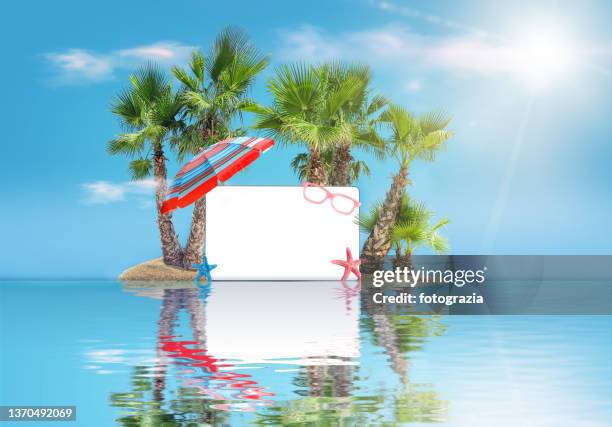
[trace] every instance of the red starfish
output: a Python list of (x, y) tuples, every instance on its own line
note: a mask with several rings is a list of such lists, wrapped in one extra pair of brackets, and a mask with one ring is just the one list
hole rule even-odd
[(336, 265), (342, 266), (345, 269), (342, 278), (339, 280), (345, 280), (349, 277), (351, 272), (356, 276), (359, 281), (361, 280), (361, 275), (359, 270), (359, 266), (361, 262), (358, 258), (354, 260), (351, 251), (348, 246), (346, 249), (346, 255), (347, 259), (346, 261), (342, 260), (332, 260), (331, 262)]

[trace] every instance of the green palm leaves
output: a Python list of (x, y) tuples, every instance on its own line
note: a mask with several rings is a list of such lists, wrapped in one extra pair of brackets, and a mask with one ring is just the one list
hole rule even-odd
[(305, 64), (292, 64), (277, 68), (275, 77), (270, 80), (268, 86), (269, 91), (273, 98), (273, 106), (253, 110), (258, 114), (255, 127), (267, 130), (269, 134), (281, 141), (293, 143), (305, 143), (309, 148), (320, 150), (332, 144), (341, 137), (350, 137), (350, 129), (337, 120), (340, 109), (350, 96), (357, 89), (352, 81), (345, 84), (332, 85), (329, 66), (317, 67)]
[[(432, 225), (433, 213), (422, 203), (413, 201), (404, 193), (397, 218), (390, 227), (390, 242), (402, 256), (411, 253), (420, 246), (429, 247), (434, 253), (446, 253), (450, 248), (448, 240), (440, 234), (441, 229), (451, 221), (445, 217)], [(371, 207), (369, 212), (360, 216), (357, 221), (362, 232), (371, 233), (379, 219), (383, 208), (383, 202), (377, 202)]]
[(434, 161), (436, 152), (443, 148), (445, 143), (453, 134), (446, 129), (451, 119), (442, 112), (434, 112), (419, 117), (411, 114), (405, 108), (395, 105), (391, 105), (381, 115), (378, 121), (387, 125), (391, 133), (388, 150), (401, 164), (409, 164), (412, 160), (419, 159), (430, 161)]
[[(447, 128), (451, 118), (440, 112), (417, 116), (372, 91), (370, 68), (362, 64), (335, 62), (316, 64), (297, 63), (278, 66), (266, 87), (273, 101), (265, 107), (249, 97), (256, 78), (269, 64), (268, 57), (260, 53), (244, 33), (236, 28), (227, 28), (220, 33), (206, 53), (194, 52), (186, 67), (172, 67), (172, 75), (181, 85), (176, 92), (166, 74), (154, 65), (144, 66), (131, 76), (129, 86), (114, 99), (111, 111), (120, 118), (125, 131), (107, 144), (109, 154), (129, 156), (129, 169), (134, 180), (154, 175), (157, 181), (156, 196), (159, 208), (167, 190), (165, 150), (173, 149), (179, 161), (222, 139), (243, 134), (242, 113), (255, 113), (254, 127), (282, 144), (302, 144), (308, 150), (297, 155), (290, 165), (300, 179), (323, 185), (346, 186), (371, 172), (364, 160), (352, 157), (355, 150), (362, 150), (380, 159), (386, 156), (397, 159), (398, 167), (383, 202), (375, 207), (377, 214), (369, 216), (368, 235), (362, 251), (362, 273), (376, 270), (393, 245), (408, 250), (420, 245), (428, 245), (435, 251), (445, 251), (447, 243), (437, 231), (445, 225), (444, 221), (431, 225), (426, 215), (403, 197), (408, 181), (409, 166), (413, 160), (433, 161), (452, 134)], [(180, 246), (169, 215), (159, 221), (164, 259), (175, 265), (199, 264), (204, 232), (205, 198), (195, 203), (190, 234), (185, 249)], [(411, 221), (400, 220), (405, 212), (411, 212)]]
[(141, 179), (151, 175), (152, 169), (152, 153), (162, 150), (162, 145), (171, 132), (177, 129), (179, 125), (176, 117), (182, 106), (180, 99), (173, 89), (171, 84), (162, 71), (154, 65), (149, 64), (139, 69), (130, 76), (130, 86), (119, 94), (112, 103), (111, 111), (120, 118), (124, 127), (129, 131), (120, 134), (108, 143), (107, 150), (112, 155), (122, 154), (136, 159), (131, 162), (129, 166), (133, 179)]
[(268, 58), (258, 52), (246, 35), (237, 29), (227, 28), (219, 34), (206, 56), (199, 52), (193, 52), (187, 68), (174, 67), (171, 72), (180, 83), (180, 90), (174, 91), (169, 79), (161, 69), (153, 65), (143, 67), (130, 77), (130, 85), (115, 98), (111, 108), (112, 112), (119, 117), (126, 130), (108, 143), (107, 150), (112, 155), (122, 154), (132, 158), (129, 167), (133, 179), (141, 179), (154, 174), (156, 181), (156, 196), (158, 212), (158, 223), (163, 257), (166, 264), (189, 268), (191, 264), (201, 262), (203, 241), (205, 230), (204, 221), (205, 199), (198, 200), (194, 206), (191, 228), (186, 246), (182, 249), (169, 214), (161, 214), (159, 210), (167, 192), (166, 145), (176, 152), (179, 161), (220, 140), (242, 132), (240, 128), (233, 128), (234, 120), (240, 117), (243, 106), (255, 104), (247, 97), (256, 77), (268, 64)]
[[(260, 53), (242, 31), (232, 28), (227, 28), (218, 35), (206, 56), (200, 52), (194, 52), (188, 65), (189, 70), (176, 66), (172, 70), (175, 77), (181, 82), (182, 86), (178, 96), (182, 103), (180, 132), (171, 139), (172, 145), (176, 150), (178, 158), (182, 161), (186, 156), (194, 154), (206, 147), (226, 138), (240, 134), (243, 130), (234, 127), (234, 119), (241, 119), (242, 108), (255, 102), (247, 97), (257, 75), (268, 65), (268, 58)], [(187, 265), (201, 262), (203, 243), (205, 232), (205, 197), (196, 202), (192, 216), (192, 224), (184, 255)]]
[(123, 125), (128, 131), (120, 134), (108, 143), (107, 150), (111, 155), (122, 154), (135, 159), (130, 162), (129, 167), (133, 179), (142, 179), (153, 174), (156, 181), (156, 203), (161, 245), (164, 262), (168, 265), (183, 267), (183, 253), (170, 216), (159, 211), (167, 190), (167, 182), (166, 159), (164, 153), (164, 145), (171, 133), (180, 128), (177, 116), (182, 107), (178, 94), (174, 92), (171, 84), (162, 71), (154, 65), (146, 65), (130, 76), (130, 86), (118, 95), (113, 102), (111, 111), (121, 119)]
[(172, 72), (182, 85), (179, 97), (183, 105), (181, 112), (183, 123), (180, 133), (171, 141), (181, 159), (187, 155), (194, 153), (211, 144), (240, 132), (232, 128), (233, 120), (241, 117), (241, 111), (247, 106), (254, 104), (254, 101), (248, 98), (248, 94), (258, 74), (265, 69), (269, 61), (267, 57), (260, 53), (244, 33), (237, 29), (227, 28), (219, 34), (206, 56), (199, 52), (194, 52), (188, 66), (189, 70), (179, 67), (173, 67)]
[(397, 220), (391, 230), (391, 242), (401, 251), (405, 254), (411, 253), (417, 248), (421, 246), (426, 246), (432, 249), (436, 253), (446, 253), (449, 249), (449, 244), (446, 238), (439, 234), (440, 230), (451, 221), (445, 218), (432, 225), (433, 212), (427, 209), (423, 203), (414, 202), (404, 195)]
[[(308, 149), (307, 156), (302, 155), (293, 162), (303, 165), (301, 177), (315, 183), (326, 184), (331, 180), (338, 159), (337, 152), (339, 147), (357, 141), (365, 146), (375, 133), (374, 128), (365, 126), (364, 113), (368, 107), (374, 112), (381, 98), (377, 98), (375, 105), (367, 103), (368, 87), (370, 79), (370, 72), (368, 67), (356, 64), (330, 63), (316, 66), (301, 63), (277, 67), (275, 75), (268, 83), (268, 90), (273, 99), (272, 106), (263, 106), (255, 104), (247, 106), (246, 110), (256, 113), (255, 128), (263, 130), (270, 136), (281, 142), (292, 144), (305, 144)], [(350, 176), (352, 158), (346, 158), (347, 164), (343, 175)], [(364, 169), (361, 165), (352, 172), (359, 172)]]
[[(391, 186), (380, 208), (380, 214), (376, 217), (362, 251), (362, 272), (369, 273), (382, 267), (386, 256), (393, 245), (397, 247), (397, 230), (392, 229), (397, 222), (403, 208), (403, 197), (408, 181), (409, 166), (413, 160), (433, 161), (437, 152), (444, 147), (445, 143), (453, 134), (446, 129), (451, 119), (441, 112), (432, 113), (421, 116), (415, 116), (402, 107), (395, 105), (389, 105), (379, 116), (377, 123), (387, 129), (389, 135), (387, 139), (386, 152), (397, 160), (399, 169), (393, 178)], [(403, 230), (403, 241), (407, 242), (426, 241), (425, 236), (417, 236), (414, 226), (406, 226)], [(441, 248), (445, 244), (435, 235), (430, 242)]]

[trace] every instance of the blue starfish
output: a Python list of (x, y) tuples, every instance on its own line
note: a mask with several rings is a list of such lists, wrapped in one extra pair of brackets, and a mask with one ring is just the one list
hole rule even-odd
[(213, 269), (217, 267), (217, 264), (209, 264), (206, 256), (203, 256), (203, 262), (199, 264), (192, 264), (192, 267), (197, 269), (197, 273), (194, 279), (195, 283), (199, 283), (202, 277), (206, 278), (209, 284), (212, 280), (210, 273)]

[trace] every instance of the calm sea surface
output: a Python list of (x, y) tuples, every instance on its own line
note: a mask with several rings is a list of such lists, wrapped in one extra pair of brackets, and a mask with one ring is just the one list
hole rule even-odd
[(612, 316), (600, 315), (467, 316), (419, 315), (364, 304), (357, 288), (335, 282), (216, 283), (204, 288), (175, 283), (149, 285), (108, 282), (0, 282), (0, 405), (77, 405), (77, 422), (42, 424), (74, 426), (331, 425), (550, 426), (610, 426), (612, 418)]

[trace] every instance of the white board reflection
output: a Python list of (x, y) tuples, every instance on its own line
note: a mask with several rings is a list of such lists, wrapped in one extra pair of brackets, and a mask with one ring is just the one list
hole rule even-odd
[(301, 365), (356, 364), (359, 356), (359, 295), (356, 283), (344, 284), (336, 282), (215, 282), (207, 302), (206, 340), (208, 351), (219, 358), (232, 360), (233, 364), (268, 363), (297, 364)]

